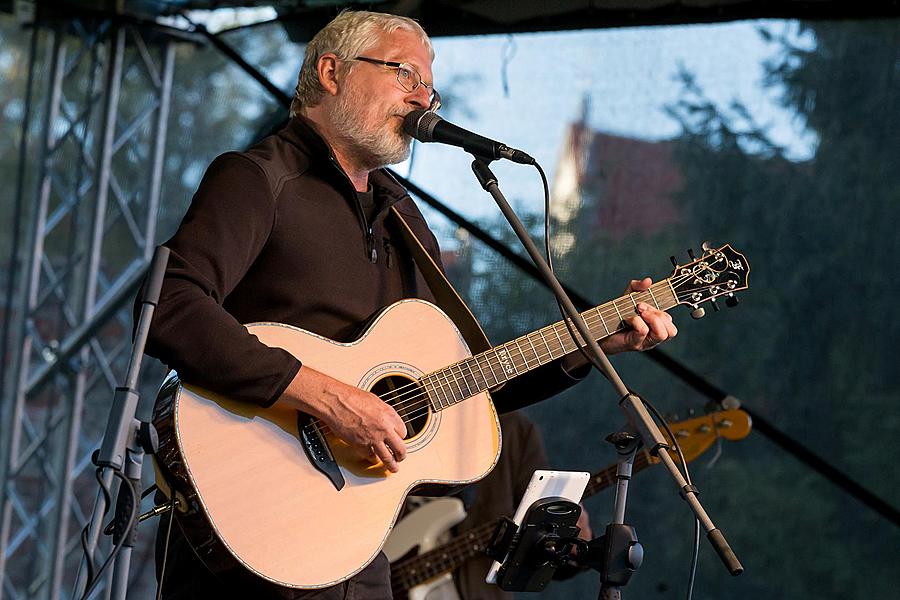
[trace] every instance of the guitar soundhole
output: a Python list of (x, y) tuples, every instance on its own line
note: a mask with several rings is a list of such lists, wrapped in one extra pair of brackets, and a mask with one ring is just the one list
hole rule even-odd
[(407, 429), (406, 439), (412, 438), (424, 429), (430, 413), (427, 397), (424, 389), (416, 381), (404, 376), (391, 375), (377, 381), (370, 391), (381, 398), (395, 409), (406, 423)]

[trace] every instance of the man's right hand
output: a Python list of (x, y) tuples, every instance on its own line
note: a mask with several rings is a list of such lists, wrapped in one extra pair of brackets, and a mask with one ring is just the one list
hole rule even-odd
[(302, 367), (277, 402), (321, 419), (335, 435), (345, 441), (362, 459), (381, 460), (389, 471), (398, 472), (398, 463), (406, 457), (406, 447), (403, 441), (406, 434), (406, 425), (397, 412), (375, 395), (344, 383), (306, 366)]

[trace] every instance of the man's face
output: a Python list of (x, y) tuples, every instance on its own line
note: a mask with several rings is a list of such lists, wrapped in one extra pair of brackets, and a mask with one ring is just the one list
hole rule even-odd
[[(412, 92), (405, 91), (398, 81), (396, 70), (380, 65), (356, 61), (338, 93), (333, 113), (334, 129), (359, 165), (369, 170), (404, 161), (409, 155), (411, 140), (402, 130), (403, 118), (412, 110), (429, 108), (429, 91), (422, 85)], [(380, 60), (409, 63), (416, 69), (426, 83), (433, 83), (429, 51), (414, 33), (399, 30), (389, 35), (383, 35), (377, 45), (365, 51), (364, 56)]]

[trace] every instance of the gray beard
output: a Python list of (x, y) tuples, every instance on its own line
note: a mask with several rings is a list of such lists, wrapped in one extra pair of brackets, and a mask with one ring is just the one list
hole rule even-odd
[[(411, 148), (411, 138), (392, 129), (391, 121), (386, 121), (368, 130), (363, 123), (369, 109), (367, 100), (354, 89), (343, 95), (336, 102), (333, 125), (333, 131), (340, 141), (342, 146), (356, 164), (369, 171), (388, 165), (402, 162), (409, 157)], [(387, 114), (385, 118), (392, 116)]]

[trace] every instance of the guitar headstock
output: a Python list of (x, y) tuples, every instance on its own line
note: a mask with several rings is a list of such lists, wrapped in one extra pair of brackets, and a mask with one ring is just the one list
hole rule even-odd
[(685, 265), (677, 265), (670, 279), (678, 304), (686, 304), (696, 309), (699, 304), (724, 296), (728, 297), (727, 304), (736, 303), (735, 292), (748, 288), (749, 264), (744, 256), (727, 244), (719, 248), (706, 250), (702, 256)]
[[(745, 411), (738, 409), (732, 409), (713, 413), (679, 422), (669, 424), (670, 429), (677, 438), (686, 461), (690, 462), (700, 456), (720, 437), (733, 442), (744, 438), (751, 432), (751, 418)], [(670, 451), (674, 460), (679, 461), (673, 446)], [(658, 462), (659, 458), (652, 458), (653, 462)]]

